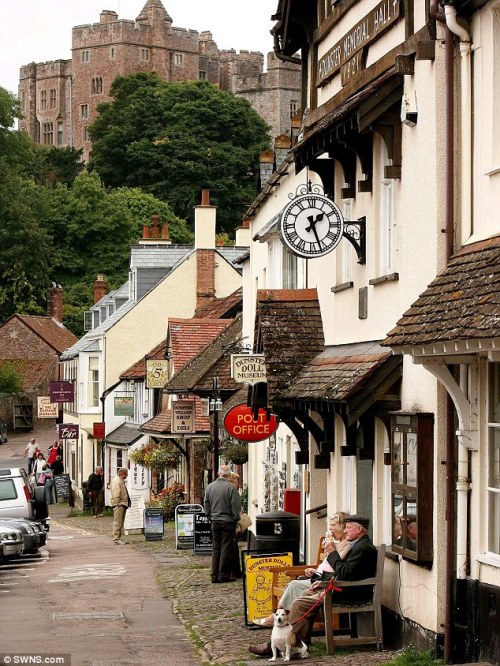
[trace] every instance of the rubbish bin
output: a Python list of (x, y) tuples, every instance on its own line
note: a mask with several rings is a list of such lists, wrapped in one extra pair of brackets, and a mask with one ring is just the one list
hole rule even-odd
[(265, 553), (288, 552), (293, 552), (293, 564), (299, 564), (300, 534), (300, 517), (293, 513), (282, 511), (274, 511), (256, 516), (255, 523), (255, 550)]

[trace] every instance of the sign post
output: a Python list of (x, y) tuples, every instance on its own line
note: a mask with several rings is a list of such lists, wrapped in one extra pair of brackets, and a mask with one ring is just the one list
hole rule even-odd
[(194, 536), (193, 555), (211, 555), (212, 551), (212, 541), (211, 522), (205, 513), (194, 514)]
[(203, 513), (203, 507), (199, 504), (181, 504), (176, 507), (175, 512), (176, 545), (176, 549), (192, 549), (194, 542), (194, 515)]
[(146, 540), (163, 540), (164, 536), (164, 530), (163, 509), (154, 507), (149, 507), (144, 510), (144, 533)]

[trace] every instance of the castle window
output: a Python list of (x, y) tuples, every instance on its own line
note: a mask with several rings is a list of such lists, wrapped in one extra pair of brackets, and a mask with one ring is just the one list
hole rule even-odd
[(199, 79), (202, 80), (206, 80), (206, 72), (204, 71), (199, 71)]
[(290, 117), (291, 117), (298, 114), (299, 104), (297, 100), (290, 100)]
[(47, 92), (45, 91), (41, 91), (40, 96), (40, 110), (46, 110), (47, 108)]
[(183, 54), (179, 53), (174, 53), (174, 55), (173, 59), (174, 65), (180, 66), (183, 65)]
[(50, 109), (54, 109), (56, 108), (57, 96), (56, 89), (50, 89), (49, 103), (49, 107)]
[(52, 145), (53, 143), (53, 123), (43, 123), (42, 129), (43, 133), (43, 143), (47, 145)]
[(143, 48), (141, 48), (141, 60), (144, 61), (149, 61), (149, 49)]
[(23, 90), (21, 92), (21, 108), (24, 113), (26, 109), (26, 92), (27, 91)]
[(63, 122), (58, 120), (57, 125), (57, 145), (62, 145), (63, 143)]
[(88, 63), (90, 60), (90, 52), (87, 50), (85, 50), (81, 52), (81, 62), (84, 63)]
[(91, 93), (94, 94), (101, 94), (103, 90), (102, 77), (93, 77), (91, 83)]
[(80, 117), (83, 119), (85, 119), (89, 117), (89, 109), (88, 104), (84, 104), (80, 105)]
[(84, 142), (86, 142), (90, 141), (90, 135), (88, 126), (85, 126), (83, 129), (83, 138)]
[(114, 46), (112, 47), (110, 47), (110, 58), (111, 60), (115, 60), (116, 56), (116, 50)]

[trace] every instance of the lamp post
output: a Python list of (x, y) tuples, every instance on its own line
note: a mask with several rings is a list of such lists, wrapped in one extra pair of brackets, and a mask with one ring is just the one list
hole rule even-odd
[(219, 377), (213, 377), (212, 388), (212, 394), (210, 398), (209, 405), (210, 413), (213, 413), (213, 472), (213, 479), (216, 480), (219, 466), (219, 413), (222, 408), (222, 400), (220, 396), (220, 384)]

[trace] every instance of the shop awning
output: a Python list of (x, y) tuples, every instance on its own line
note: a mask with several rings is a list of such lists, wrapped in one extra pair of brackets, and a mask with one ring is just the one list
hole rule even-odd
[(138, 425), (129, 423), (123, 423), (105, 437), (106, 443), (111, 444), (123, 445), (130, 446), (142, 436)]

